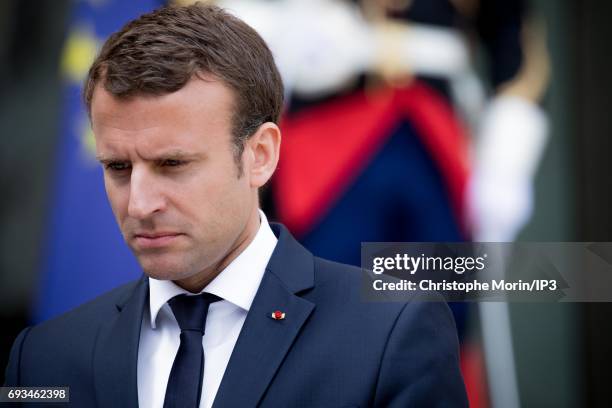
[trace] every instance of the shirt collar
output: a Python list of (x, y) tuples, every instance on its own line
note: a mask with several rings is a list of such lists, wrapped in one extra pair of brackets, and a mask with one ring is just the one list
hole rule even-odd
[[(253, 240), (218, 276), (201, 291), (214, 294), (248, 312), (261, 282), (267, 265), (278, 240), (271, 229), (264, 213), (259, 209), (260, 219), (260, 226)], [(168, 280), (160, 280), (149, 278), (150, 311), (151, 327), (155, 329), (157, 316), (162, 307), (172, 298), (180, 294), (189, 294), (189, 292)]]

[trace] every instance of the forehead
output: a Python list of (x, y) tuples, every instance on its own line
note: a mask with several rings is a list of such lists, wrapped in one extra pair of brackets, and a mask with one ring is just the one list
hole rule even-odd
[(94, 90), (92, 102), (92, 124), (96, 145), (96, 153), (99, 158), (135, 160), (139, 158), (154, 160), (175, 151), (180, 151), (188, 155), (212, 156), (223, 158), (231, 152), (231, 120), (233, 109), (233, 95), (229, 88), (218, 80), (196, 79), (191, 80), (181, 89), (173, 93), (157, 96), (136, 96), (128, 98), (118, 98), (99, 86)]
[(112, 128), (117, 130), (134, 131), (145, 130), (154, 127), (170, 127), (178, 129), (186, 127), (216, 127), (230, 124), (234, 103), (233, 95), (230, 88), (212, 76), (193, 77), (184, 87), (175, 92), (162, 95), (139, 95), (128, 97), (117, 97), (108, 92), (99, 83), (95, 88), (92, 99), (91, 108), (91, 115), (94, 132)]

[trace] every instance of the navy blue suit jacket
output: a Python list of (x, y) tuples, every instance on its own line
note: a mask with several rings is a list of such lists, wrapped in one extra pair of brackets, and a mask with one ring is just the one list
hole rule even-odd
[[(360, 297), (361, 273), (359, 269), (331, 262), (315, 257), (294, 240), (284, 227), (272, 224), (273, 229), (279, 240), (235, 346), (214, 403), (214, 407), (410, 407), (467, 407), (466, 396), (458, 362), (458, 344), (453, 318), (446, 304), (442, 302), (375, 303), (362, 301)], [(120, 287), (66, 314), (23, 331), (13, 345), (7, 370), (7, 386), (70, 386), (71, 407), (134, 407), (138, 406), (137, 385), (137, 358), (140, 327), (144, 309), (148, 301), (148, 280), (144, 278)], [(285, 320), (273, 320), (270, 314), (278, 309), (286, 313)]]

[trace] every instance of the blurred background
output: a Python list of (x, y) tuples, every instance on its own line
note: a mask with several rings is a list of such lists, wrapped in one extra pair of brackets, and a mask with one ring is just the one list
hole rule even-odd
[[(612, 131), (607, 76), (612, 70), (610, 48), (612, 4), (600, 1), (492, 0), (230, 0), (216, 1), (255, 27), (271, 47), (287, 88), (281, 167), (263, 197), (263, 206), (272, 219), (285, 223), (314, 254), (358, 265), (361, 241), (612, 241), (611, 161), (607, 158)], [(25, 326), (51, 318), (141, 274), (140, 269), (121, 239), (104, 194), (101, 171), (93, 158), (93, 140), (80, 99), (80, 85), (102, 41), (127, 21), (164, 3), (160, 0), (3, 0), (0, 4), (0, 192), (0, 366), (5, 367), (13, 339)], [(462, 344), (462, 367), (473, 407), (612, 407), (608, 370), (612, 365), (612, 307), (608, 304), (491, 304), (453, 305)]]

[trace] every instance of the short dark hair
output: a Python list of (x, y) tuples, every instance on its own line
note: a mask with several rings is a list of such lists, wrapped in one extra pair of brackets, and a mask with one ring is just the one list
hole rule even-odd
[(218, 78), (233, 91), (235, 105), (231, 123), (236, 160), (239, 165), (245, 142), (265, 121), (278, 123), (283, 105), (283, 87), (281, 78), (270, 51), (262, 38), (247, 24), (217, 6), (196, 3), (188, 6), (167, 6), (143, 15), (127, 24), (108, 38), (90, 69), (85, 81), (83, 94), (88, 113), (91, 114), (91, 103), (95, 87), (101, 82), (106, 91), (117, 97), (127, 98), (142, 95), (161, 95), (178, 91), (195, 75), (208, 72)]

